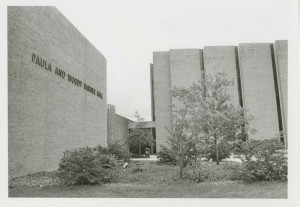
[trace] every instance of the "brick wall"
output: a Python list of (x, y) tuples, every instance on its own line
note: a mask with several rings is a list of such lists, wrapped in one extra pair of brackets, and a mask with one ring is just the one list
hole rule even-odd
[[(107, 114), (106, 83), (106, 61), (103, 55), (54, 7), (8, 7), (8, 121), (9, 175), (11, 177), (42, 171), (55, 170), (65, 150), (84, 146), (107, 145), (107, 127), (106, 118)], [(52, 71), (45, 69), (32, 60), (33, 53), (51, 63)], [(84, 89), (83, 82), (103, 93), (103, 99)], [(81, 87), (69, 82), (67, 73), (82, 81)], [(55, 74), (55, 65), (66, 72), (66, 76), (63, 78)]]
[(175, 86), (189, 86), (194, 82), (195, 82), (199, 81), (201, 77), (200, 54), (200, 50), (198, 49), (171, 49), (170, 52), (170, 63), (171, 85), (171, 89)]

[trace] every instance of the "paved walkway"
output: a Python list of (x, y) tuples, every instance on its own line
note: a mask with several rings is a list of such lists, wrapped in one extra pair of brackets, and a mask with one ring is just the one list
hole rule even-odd
[(150, 155), (150, 158), (131, 158), (132, 161), (157, 161), (158, 160), (156, 155)]
[[(132, 161), (158, 161), (158, 159), (156, 155), (150, 155), (150, 158), (131, 158)], [(240, 162), (241, 164), (242, 160), (239, 158), (235, 158), (233, 155), (228, 158), (221, 160), (223, 161), (236, 162)]]

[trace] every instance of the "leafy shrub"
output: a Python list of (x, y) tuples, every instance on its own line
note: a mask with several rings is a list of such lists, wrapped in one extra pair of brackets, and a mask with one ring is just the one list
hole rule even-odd
[[(253, 156), (260, 150), (260, 147), (264, 142), (260, 140), (256, 140), (252, 139), (245, 142), (241, 140), (238, 140), (237, 143), (237, 151), (238, 153), (242, 153), (245, 157), (246, 161), (250, 161)], [(244, 158), (240, 156), (239, 158), (243, 159)]]
[(143, 169), (141, 168), (135, 168), (132, 170), (132, 174), (133, 173), (143, 172)]
[[(221, 141), (218, 145), (218, 150), (219, 158), (220, 162), (221, 160), (229, 157), (232, 149), (232, 146), (226, 141)], [(209, 148), (208, 154), (207, 154), (206, 158), (209, 159), (213, 159), (211, 160), (216, 161), (216, 152), (214, 144), (213, 146), (212, 144)]]
[(223, 162), (218, 165), (214, 163), (204, 162), (199, 163), (189, 164), (183, 170), (183, 176), (181, 180), (178, 174), (179, 166), (170, 165), (162, 164), (158, 164), (155, 162), (150, 162), (132, 161), (126, 169), (125, 172), (120, 166), (120, 170), (118, 172), (118, 177), (111, 182), (122, 183), (149, 184), (152, 185), (181, 184), (188, 184), (196, 182), (210, 181), (215, 182), (217, 181), (232, 180), (235, 175), (231, 167), (236, 165), (239, 166), (243, 164), (239, 163), (229, 162), (227, 163)]
[(109, 154), (109, 152), (107, 148), (105, 147), (100, 146), (102, 145), (97, 145), (96, 147), (92, 148), (90, 148), (91, 150), (96, 151), (102, 154)]
[(119, 140), (117, 140), (115, 141), (110, 144), (109, 143), (108, 149), (108, 153), (115, 155), (119, 160), (122, 160), (129, 161), (131, 156), (129, 150), (130, 149), (123, 144), (121, 144)]
[(106, 182), (110, 182), (114, 175), (115, 162), (116, 160), (114, 156), (107, 153), (106, 149), (99, 146), (95, 148), (86, 147), (72, 150), (65, 151), (63, 157), (60, 162), (58, 171), (60, 176), (65, 184), (69, 185), (80, 184), (100, 184)]
[(178, 168), (177, 166), (169, 165), (159, 165), (154, 162), (150, 162), (132, 161), (126, 169), (125, 171), (121, 169), (122, 170), (118, 171), (118, 175), (117, 179), (114, 179), (114, 182), (121, 183), (125, 183), (146, 184), (157, 185), (169, 183), (168, 184), (176, 183), (178, 179)]
[(251, 160), (244, 162), (242, 167), (236, 170), (236, 174), (238, 179), (244, 180), (248, 182), (261, 181), (287, 180), (287, 159), (283, 150), (283, 145), (278, 140), (274, 139), (272, 140), (265, 140), (260, 143), (255, 150), (255, 153)]
[(209, 170), (208, 172), (207, 168), (203, 168), (201, 164), (196, 162), (191, 164), (190, 164), (185, 167), (183, 171), (183, 177), (181, 177), (185, 180), (189, 180), (193, 182), (199, 183), (205, 181), (209, 176)]
[(176, 165), (177, 161), (176, 158), (171, 151), (167, 148), (163, 146), (160, 147), (162, 148), (157, 154), (157, 156), (159, 160), (159, 163), (164, 164), (169, 164)]
[(215, 163), (203, 162), (194, 162), (194, 163), (187, 165), (187, 166), (183, 171), (183, 179), (198, 183), (206, 181), (217, 182), (215, 181), (228, 180), (232, 180), (233, 175), (233, 169), (237, 168), (234, 166), (238, 166), (242, 165), (239, 163), (223, 163), (220, 165), (215, 165)]

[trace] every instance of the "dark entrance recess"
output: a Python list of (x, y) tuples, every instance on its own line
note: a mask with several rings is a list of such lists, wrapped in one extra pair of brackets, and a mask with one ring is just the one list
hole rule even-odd
[[(150, 145), (141, 145), (141, 155), (145, 155), (146, 151), (146, 148), (149, 148), (150, 149), (150, 153), (151, 155), (156, 154), (156, 133), (155, 128), (145, 128), (145, 130), (151, 130), (152, 135), (154, 139), (154, 142), (152, 146)], [(133, 148), (130, 148), (130, 152), (135, 155), (139, 155), (139, 148), (137, 147)], [(129, 134), (131, 130), (132, 129), (129, 129)]]

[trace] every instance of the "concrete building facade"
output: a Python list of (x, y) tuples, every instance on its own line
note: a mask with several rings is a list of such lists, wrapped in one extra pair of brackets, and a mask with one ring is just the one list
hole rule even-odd
[(204, 66), (202, 69), (203, 71), (205, 67), (205, 73), (213, 76), (214, 75), (219, 72), (223, 72), (227, 74), (234, 82), (234, 85), (232, 86), (228, 89), (228, 93), (231, 95), (231, 99), (234, 104), (239, 105), (240, 103), (239, 97), (238, 82), (238, 63), (239, 62), (235, 61), (237, 52), (235, 47), (233, 46), (205, 46), (204, 49), (203, 58), (204, 62)]
[(151, 73), (152, 119), (155, 123), (156, 129), (156, 140), (158, 152), (161, 145), (166, 145), (169, 133), (165, 128), (172, 129), (172, 111), (170, 106), (177, 103), (170, 95), (170, 90), (175, 86), (189, 86), (193, 83), (201, 79), (203, 75), (210, 74), (212, 76), (218, 72), (224, 72), (233, 80), (234, 84), (228, 91), (234, 104), (247, 108), (254, 118), (250, 123), (250, 127), (256, 130), (256, 134), (249, 134), (250, 139), (268, 139), (273, 138), (278, 135), (280, 131), (287, 132), (287, 65), (287, 54), (288, 42), (284, 40), (282, 41), (276, 41), (275, 44), (265, 43), (261, 43), (239, 44), (239, 46), (208, 46), (203, 49), (172, 49), (168, 51), (158, 52), (153, 52), (153, 63), (150, 68)]
[(118, 141), (122, 144), (126, 144), (127, 140), (128, 140), (129, 126), (132, 121), (116, 113), (116, 110), (114, 105), (108, 104), (107, 117), (107, 139), (108, 145), (117, 141)]
[(107, 145), (107, 116), (106, 59), (59, 11), (53, 7), (8, 7), (8, 134), (9, 178), (35, 172), (56, 170), (65, 150), (86, 146)]
[(267, 43), (263, 44), (240, 44), (239, 48), (241, 73), (242, 91), (243, 104), (255, 118), (251, 122), (251, 127), (257, 130), (255, 134), (249, 136), (251, 138), (264, 139), (274, 137), (279, 133), (279, 126), (277, 108), (274, 78), (272, 61), (271, 50), (271, 45)]

